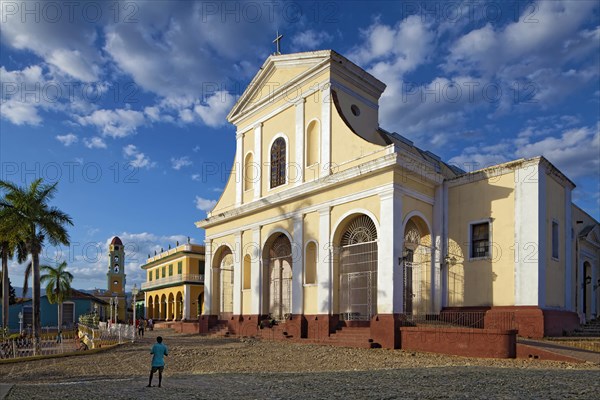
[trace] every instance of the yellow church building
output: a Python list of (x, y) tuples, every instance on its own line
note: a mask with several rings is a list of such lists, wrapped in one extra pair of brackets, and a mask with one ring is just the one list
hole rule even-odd
[[(346, 328), (359, 327), (370, 330), (369, 337), (384, 347), (398, 347), (402, 321), (432, 318), (446, 312), (484, 311), (489, 324), (509, 314), (520, 334), (537, 337), (575, 329), (580, 321), (593, 319), (599, 312), (600, 246), (599, 223), (571, 203), (574, 183), (543, 157), (522, 159), (468, 173), (443, 162), (436, 154), (416, 148), (410, 140), (378, 127), (378, 106), (385, 84), (332, 50), (269, 56), (227, 117), (236, 127), (236, 153), (231, 175), (214, 209), (195, 226), (206, 230), (206, 267), (201, 333), (224, 324), (232, 334), (254, 335), (265, 320), (276, 321), (299, 338), (325, 339)], [(165, 279), (164, 266), (176, 262), (175, 254), (151, 258), (144, 267), (148, 272), (148, 307), (156, 317), (180, 318), (181, 312), (163, 312), (165, 301), (193, 294), (157, 284)]]
[(203, 309), (204, 297), (204, 281), (205, 267), (204, 246), (189, 243), (180, 245), (178, 242), (176, 247), (168, 249), (148, 258), (145, 264), (140, 267), (146, 272), (146, 280), (141, 286), (145, 296), (146, 318), (151, 318), (155, 321), (182, 321), (197, 320)]

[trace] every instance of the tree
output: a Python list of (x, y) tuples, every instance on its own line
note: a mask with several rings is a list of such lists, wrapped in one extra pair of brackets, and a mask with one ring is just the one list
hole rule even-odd
[(53, 199), (56, 192), (57, 183), (51, 185), (45, 184), (41, 178), (34, 181), (27, 187), (21, 187), (9, 182), (0, 180), (0, 190), (5, 191), (5, 196), (0, 202), (0, 207), (9, 210), (1, 225), (13, 226), (13, 229), (24, 242), (26, 251), (31, 257), (31, 263), (33, 283), (32, 304), (33, 310), (33, 334), (38, 344), (41, 327), (40, 318), (40, 269), (39, 256), (43, 248), (46, 239), (54, 246), (61, 244), (67, 245), (70, 243), (66, 225), (73, 225), (71, 217), (57, 208), (49, 205), (49, 201)]
[(71, 290), (71, 283), (73, 279), (73, 276), (70, 272), (66, 271), (67, 265), (66, 261), (62, 261), (56, 268), (46, 265), (41, 265), (40, 270), (45, 273), (41, 277), (39, 282), (46, 285), (46, 294), (48, 299), (51, 304), (57, 304), (58, 312), (58, 321), (57, 325), (59, 331), (62, 326), (62, 304), (64, 300), (70, 296)]
[[(14, 293), (14, 289), (11, 290), (8, 268), (8, 260), (12, 258), (16, 254), (18, 263), (25, 261), (26, 255), (24, 244), (19, 236), (19, 232), (11, 225), (11, 218), (14, 211), (10, 208), (3, 206), (5, 200), (0, 198), (0, 254), (2, 269), (2, 283), (0, 286), (0, 293), (6, 293), (4, 292)], [(8, 327), (10, 296), (2, 297), (2, 313), (3, 317), (2, 322), (3, 327)]]
[[(9, 305), (12, 305), (16, 303), (16, 292), (9, 279), (8, 287), (9, 287), (8, 293), (9, 293), (8, 299)], [(4, 298), (3, 297), (4, 290), (1, 284), (0, 286), (0, 298)], [(0, 272), (0, 279), (3, 279), (3, 274), (4, 273)]]

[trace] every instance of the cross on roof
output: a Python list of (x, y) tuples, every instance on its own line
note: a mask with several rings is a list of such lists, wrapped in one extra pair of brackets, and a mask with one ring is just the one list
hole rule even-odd
[(278, 55), (280, 55), (281, 54), (280, 49), (280, 42), (283, 36), (284, 35), (280, 35), (277, 30), (275, 41), (274, 39), (273, 42), (274, 43), (276, 43), (276, 52), (273, 54)]

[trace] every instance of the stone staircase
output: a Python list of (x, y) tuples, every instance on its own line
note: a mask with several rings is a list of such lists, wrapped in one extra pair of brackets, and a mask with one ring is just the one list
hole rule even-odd
[(345, 326), (341, 323), (336, 329), (336, 331), (330, 334), (329, 337), (322, 339), (302, 339), (300, 343), (306, 343), (327, 345), (343, 347), (368, 348), (375, 348), (379, 347), (370, 337), (370, 327), (366, 326), (364, 327), (356, 326)]
[(226, 321), (219, 320), (216, 325), (210, 328), (208, 333), (207, 335), (218, 337), (229, 337), (233, 335), (234, 333), (230, 331), (230, 330)]
[(590, 321), (573, 332), (571, 336), (586, 337), (600, 337), (600, 318), (596, 318), (595, 320)]

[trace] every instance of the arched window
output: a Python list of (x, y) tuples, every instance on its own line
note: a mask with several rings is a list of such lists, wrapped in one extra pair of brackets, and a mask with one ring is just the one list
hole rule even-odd
[(251, 258), (249, 254), (248, 254), (244, 256), (243, 271), (243, 285), (242, 289), (250, 289), (251, 287)]
[(307, 127), (306, 136), (306, 165), (310, 166), (319, 162), (319, 145), (320, 147), (319, 138), (320, 134), (319, 129), (319, 123), (317, 120), (313, 120)]
[(253, 188), (253, 183), (255, 178), (254, 174), (253, 161), (253, 157), (252, 153), (248, 153), (245, 158), (244, 169), (244, 188), (245, 190), (249, 190)]
[(271, 188), (277, 187), (286, 183), (286, 143), (284, 138), (278, 137), (274, 142), (271, 148)]
[(305, 263), (305, 284), (316, 284), (316, 277), (317, 255), (317, 247), (315, 242), (311, 242), (306, 246)]

